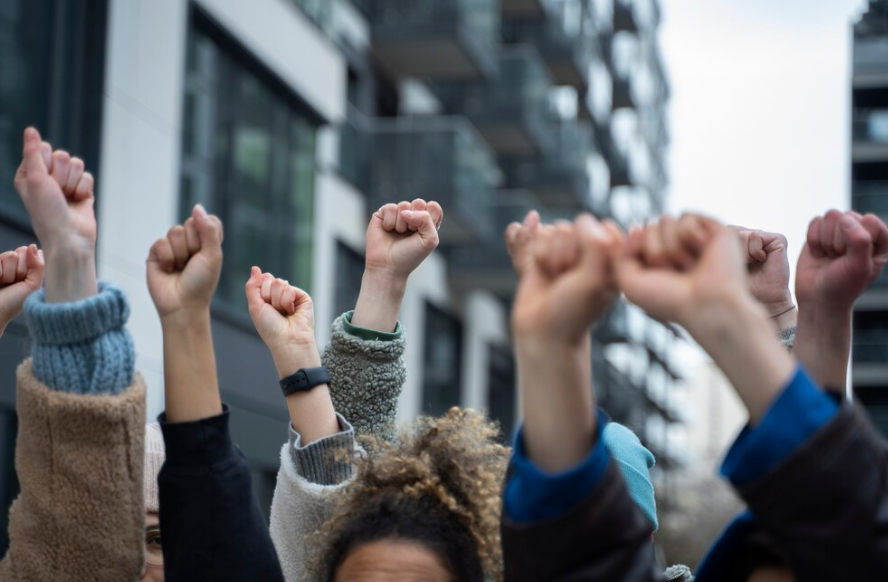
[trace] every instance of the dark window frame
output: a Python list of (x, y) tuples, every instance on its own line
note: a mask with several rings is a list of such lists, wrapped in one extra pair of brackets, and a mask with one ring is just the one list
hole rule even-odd
[[(465, 328), (460, 318), (454, 313), (427, 300), (425, 313), (422, 397), (422, 413), (437, 416), (443, 414), (452, 406), (460, 406), (462, 402), (463, 353)], [(442, 333), (452, 333), (455, 345), (453, 352), (455, 363), (445, 369), (437, 369), (438, 364), (433, 360), (433, 342)], [(443, 391), (438, 390), (443, 387)]]

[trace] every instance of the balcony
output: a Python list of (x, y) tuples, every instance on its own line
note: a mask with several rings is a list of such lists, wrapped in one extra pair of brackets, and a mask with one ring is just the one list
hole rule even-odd
[(607, 158), (610, 174), (611, 187), (632, 186), (635, 182), (631, 170), (629, 158), (629, 153), (622, 148), (612, 140), (607, 149)]
[(545, 0), (501, 0), (501, 12), (504, 17), (527, 17), (538, 18), (544, 16)]
[(477, 80), (493, 76), (496, 68), (495, 56), (499, 33), (500, 17), (497, 0), (408, 1), (404, 0), (376, 0), (371, 5), (372, 51), (377, 60), (395, 77), (423, 77), (437, 79)]
[(634, 0), (615, 0), (614, 4), (613, 23), (613, 28), (615, 32), (625, 31), (623, 32), (637, 33), (639, 29), (639, 23), (636, 12), (635, 4)]
[(372, 131), (372, 121), (350, 106), (347, 112), (346, 120), (339, 126), (339, 173), (357, 189), (363, 192), (367, 191), (370, 174), (370, 157), (372, 149), (373, 136)]
[(370, 179), (369, 185), (370, 207), (377, 207), (391, 200), (392, 196), (408, 200), (419, 197), (440, 202), (448, 211), (441, 232), (442, 243), (451, 245), (470, 244), (486, 244), (498, 235), (494, 230), (494, 218), (492, 206), (492, 191), (501, 181), (501, 174), (492, 152), (482, 138), (464, 117), (414, 117), (407, 118), (376, 120), (373, 129), (373, 147), (369, 155)]
[(508, 19), (503, 22), (503, 40), (510, 44), (530, 44), (536, 46), (549, 70), (555, 85), (567, 85), (577, 88), (581, 93), (589, 84), (589, 68), (593, 52), (593, 37), (580, 27), (581, 15), (579, 14), (573, 19), (566, 19), (563, 11), (574, 2), (550, 2), (547, 16), (543, 18), (532, 18)]
[(535, 209), (540, 212), (544, 221), (550, 221), (551, 217), (545, 207), (531, 192), (518, 190), (502, 190), (494, 193), (493, 198), (494, 231), (495, 237), (484, 247), (464, 247), (451, 249), (448, 253), (449, 279), (456, 289), (485, 289), (507, 300), (513, 296), (518, 281), (505, 245), (503, 236), (506, 228), (511, 222), (521, 222), (529, 210)]
[(557, 140), (555, 149), (551, 154), (540, 159), (507, 161), (502, 164), (511, 187), (531, 190), (547, 206), (577, 210), (592, 210), (591, 186), (589, 171), (589, 159), (593, 152), (593, 130), (589, 122), (561, 122), (556, 133)]
[(872, 109), (862, 110), (858, 109), (854, 113), (852, 123), (852, 154), (854, 162), (868, 162), (888, 160), (888, 109)]
[(853, 63), (855, 76), (874, 74), (888, 75), (888, 39), (883, 36), (873, 36), (855, 38), (853, 52)]
[(857, 181), (852, 183), (852, 208), (857, 211), (863, 213), (870, 212), (883, 215), (888, 214), (888, 181)]
[(548, 101), (551, 81), (537, 51), (530, 45), (518, 45), (505, 48), (499, 52), (499, 75), (486, 84), (468, 86), (462, 85), (438, 84), (434, 90), (453, 110), (470, 118), (473, 123), (498, 155), (507, 157), (543, 155), (554, 148), (554, 119)]

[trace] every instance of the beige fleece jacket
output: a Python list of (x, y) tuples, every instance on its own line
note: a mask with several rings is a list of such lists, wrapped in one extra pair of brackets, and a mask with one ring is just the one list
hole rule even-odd
[(142, 476), (144, 447), (145, 384), (138, 374), (132, 385), (117, 396), (76, 395), (51, 390), (37, 380), (32, 372), (31, 361), (27, 360), (17, 369), (17, 405), (19, 428), (15, 461), (22, 492), (10, 509), (10, 548), (0, 564), (0, 582), (97, 581), (121, 582), (138, 580), (144, 561), (144, 505)]

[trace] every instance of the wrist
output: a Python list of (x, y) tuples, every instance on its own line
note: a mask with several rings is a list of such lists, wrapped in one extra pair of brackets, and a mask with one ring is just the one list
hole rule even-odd
[(394, 331), (397, 325), (398, 315), (403, 298), (406, 291), (407, 277), (402, 275), (394, 274), (390, 271), (371, 268), (367, 268), (364, 273), (358, 299), (351, 322), (353, 326), (389, 333)]
[(312, 368), (321, 366), (321, 359), (315, 341), (303, 342), (297, 341), (278, 346), (271, 349), (272, 357), (280, 380), (292, 375), (302, 368)]
[(78, 301), (98, 294), (97, 272), (94, 249), (82, 246), (73, 245), (69, 247), (56, 247), (45, 251), (46, 263), (45, 288), (47, 303), (61, 303)]
[(211, 316), (209, 306), (201, 308), (185, 308), (179, 309), (160, 315), (161, 325), (164, 331), (173, 331), (186, 333), (202, 327), (209, 327), (211, 320)]

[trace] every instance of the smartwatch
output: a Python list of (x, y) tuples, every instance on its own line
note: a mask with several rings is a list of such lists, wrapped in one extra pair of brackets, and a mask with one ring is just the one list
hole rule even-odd
[(297, 392), (302, 392), (307, 391), (318, 385), (328, 383), (330, 380), (328, 370), (323, 366), (311, 368), (302, 368), (292, 375), (280, 380), (280, 386), (284, 396), (286, 397)]

